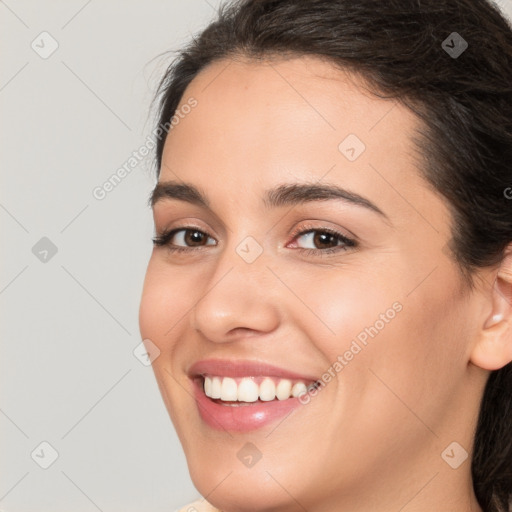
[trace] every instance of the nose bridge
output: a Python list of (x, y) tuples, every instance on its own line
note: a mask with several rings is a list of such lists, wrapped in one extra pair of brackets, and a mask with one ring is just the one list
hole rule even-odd
[(209, 279), (205, 284), (203, 296), (198, 301), (193, 311), (192, 318), (193, 327), (212, 341), (229, 341), (231, 331), (242, 328), (243, 329), (259, 331), (269, 331), (274, 329), (278, 321), (277, 305), (268, 282), (275, 278), (267, 267), (268, 259), (263, 249), (263, 244), (259, 242), (252, 236), (245, 236), (241, 242), (230, 242), (219, 256)]

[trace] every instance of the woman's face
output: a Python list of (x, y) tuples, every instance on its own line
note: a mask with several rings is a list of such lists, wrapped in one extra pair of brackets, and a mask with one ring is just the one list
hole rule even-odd
[[(418, 504), (424, 497), (469, 477), (470, 458), (463, 463), (463, 449), (470, 451), (472, 423), (478, 410), (478, 396), (466, 399), (468, 389), (477, 390), (470, 359), (472, 301), (445, 246), (450, 238), (450, 214), (444, 202), (419, 175), (419, 156), (410, 140), (419, 121), (401, 105), (372, 97), (356, 79), (313, 57), (283, 61), (217, 61), (194, 79), (182, 98), (177, 119), (166, 140), (158, 186), (154, 194), (154, 221), (163, 245), (155, 247), (147, 271), (140, 311), (141, 333), (151, 351), (155, 345), (161, 353), (152, 363), (160, 390), (185, 451), (192, 479), (200, 492), (213, 504), (231, 510), (322, 510), (340, 502), (382, 510), (398, 510), (414, 497)], [(462, 446), (453, 452), (459, 467), (448, 464), (442, 453), (453, 441)], [(304, 388), (316, 380), (318, 389), (304, 394)], [(205, 378), (210, 397), (203, 392)]]

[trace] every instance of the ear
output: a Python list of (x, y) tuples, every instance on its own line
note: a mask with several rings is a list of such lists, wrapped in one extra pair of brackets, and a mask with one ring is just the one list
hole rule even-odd
[(493, 286), (488, 291), (488, 300), (491, 305), (491, 311), (480, 328), (477, 341), (471, 353), (470, 362), (486, 370), (496, 370), (501, 368), (512, 361), (512, 242), (506, 249), (499, 268), (492, 274), (495, 278)]

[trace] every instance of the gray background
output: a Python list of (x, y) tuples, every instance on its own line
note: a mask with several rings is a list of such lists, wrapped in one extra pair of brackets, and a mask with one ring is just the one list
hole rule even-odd
[[(0, 512), (171, 511), (198, 497), (189, 478), (185, 459), (150, 369), (132, 354), (141, 341), (138, 326), (138, 308), (145, 269), (151, 251), (152, 221), (146, 199), (154, 183), (150, 156), (137, 165), (125, 179), (101, 201), (92, 196), (94, 188), (102, 185), (145, 141), (152, 129), (149, 106), (157, 82), (171, 56), (155, 58), (170, 49), (176, 49), (211, 18), (220, 0), (52, 0), (0, 0), (0, 84), (2, 180), (0, 203), (2, 262), (0, 274), (1, 347), (0, 372), (1, 403)], [(504, 9), (512, 18), (512, 0), (500, 0)], [(41, 442), (47, 441), (59, 455), (46, 470), (40, 466), (52, 463), (52, 449)], [(51, 50), (55, 40), (59, 47), (49, 56), (45, 54)]]

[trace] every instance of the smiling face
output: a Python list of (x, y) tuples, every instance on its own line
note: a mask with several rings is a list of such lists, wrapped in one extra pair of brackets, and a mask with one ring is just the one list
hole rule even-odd
[[(158, 244), (149, 262), (140, 311), (141, 334), (161, 350), (152, 365), (163, 397), (184, 449), (194, 484), (210, 502), (227, 510), (297, 510), (297, 502), (309, 510), (336, 510), (336, 504), (347, 503), (347, 510), (398, 509), (415, 496), (416, 510), (427, 510), (433, 499), (465, 505), (471, 497), (469, 459), (454, 470), (440, 455), (454, 440), (469, 452), (482, 382), (478, 368), (469, 366), (473, 305), (457, 269), (445, 247), (450, 238), (451, 218), (446, 205), (419, 175), (418, 158), (410, 138), (419, 125), (414, 115), (400, 105), (374, 98), (346, 74), (315, 58), (299, 58), (286, 61), (217, 61), (200, 73), (185, 92), (182, 106), (193, 97), (198, 104), (168, 134), (153, 208)], [(320, 389), (293, 399), (293, 385), (299, 391), (316, 379)], [(460, 462), (464, 453), (456, 448), (453, 456)]]

